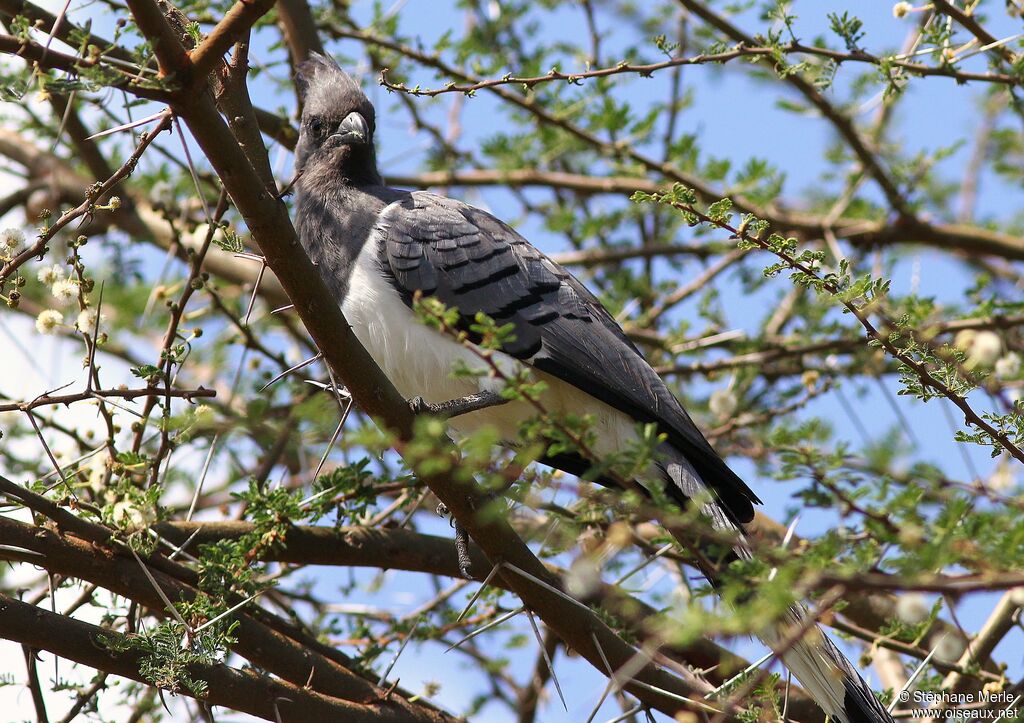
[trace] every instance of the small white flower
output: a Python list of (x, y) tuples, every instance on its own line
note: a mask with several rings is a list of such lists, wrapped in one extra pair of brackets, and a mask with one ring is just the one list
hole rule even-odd
[(155, 182), (150, 192), (150, 198), (156, 204), (166, 207), (170, 206), (174, 200), (174, 193), (170, 183), (164, 180)]
[(43, 310), (38, 316), (35, 323), (37, 331), (41, 334), (51, 334), (55, 332), (57, 327), (63, 323), (63, 314), (59, 311), (51, 309)]
[(711, 393), (709, 400), (709, 407), (711, 411), (716, 417), (724, 419), (730, 417), (736, 410), (738, 406), (738, 400), (734, 392), (730, 389), (719, 389)]
[[(80, 312), (77, 318), (76, 323), (78, 330), (92, 334), (97, 325), (97, 316), (96, 309), (92, 307), (88, 307)], [(101, 326), (106, 319), (106, 315), (100, 315), (99, 320)]]
[(119, 500), (113, 504), (111, 514), (114, 522), (118, 523), (125, 517), (131, 513), (133, 506), (126, 500)]
[(893, 5), (892, 11), (894, 18), (901, 19), (914, 10), (913, 5), (908, 2), (898, 2)]
[(1002, 380), (1014, 379), (1019, 375), (1021, 368), (1021, 357), (1015, 352), (1010, 352), (997, 360), (995, 364), (995, 373), (997, 377)]
[(133, 524), (137, 527), (147, 527), (158, 522), (156, 510), (152, 507), (146, 507), (136, 507), (135, 512), (131, 517)]
[(947, 633), (939, 642), (935, 647), (934, 658), (938, 661), (949, 663), (956, 663), (964, 653), (965, 649), (965, 645), (963, 641)]
[(51, 287), (51, 294), (57, 301), (63, 304), (69, 303), (77, 298), (78, 294), (78, 286), (74, 281), (67, 279), (63, 279), (54, 283)]
[(979, 365), (986, 366), (991, 366), (998, 360), (1002, 351), (1002, 341), (998, 334), (990, 331), (980, 331), (975, 335), (968, 354), (967, 364), (971, 367)]
[(931, 610), (931, 606), (923, 595), (916, 593), (908, 593), (898, 597), (896, 605), (896, 615), (903, 621), (912, 625), (918, 624), (924, 621), (929, 615)]
[(598, 591), (601, 583), (601, 568), (594, 556), (588, 555), (581, 555), (574, 560), (566, 573), (563, 581), (567, 592), (575, 598), (588, 598)]
[(989, 478), (987, 485), (991, 490), (998, 492), (1003, 492), (1013, 487), (1016, 481), (1011, 465), (1000, 462)]
[(20, 229), (12, 228), (7, 228), (0, 232), (0, 258), (10, 259), (18, 249), (25, 243), (25, 235)]
[(966, 329), (957, 333), (954, 338), (954, 346), (959, 349), (965, 352), (969, 351), (973, 343), (977, 332), (972, 329)]
[(592, 527), (588, 527), (580, 533), (576, 539), (576, 544), (584, 554), (591, 555), (597, 554), (601, 548), (603, 541), (602, 539), (603, 535), (597, 528)]
[(124, 523), (131, 529), (137, 530), (148, 526), (156, 522), (156, 515), (154, 509), (146, 507), (141, 507), (129, 500), (121, 500), (113, 505), (112, 516), (115, 523)]
[(64, 279), (64, 269), (60, 265), (54, 264), (55, 265), (45, 267), (39, 270), (37, 276), (38, 279), (43, 285), (50, 286)]
[(103, 452), (93, 456), (88, 465), (88, 477), (87, 486), (98, 495), (105, 491), (104, 485), (107, 475), (109, 455)]
[(1000, 357), (1003, 347), (1002, 341), (998, 334), (991, 331), (977, 331), (968, 329), (958, 332), (954, 339), (954, 345), (959, 349), (965, 352), (967, 356), (965, 366), (972, 369), (979, 366), (991, 367)]
[(13, 250), (19, 247), (25, 243), (25, 234), (20, 229), (14, 228), (7, 228), (0, 232), (0, 247), (9, 250)]

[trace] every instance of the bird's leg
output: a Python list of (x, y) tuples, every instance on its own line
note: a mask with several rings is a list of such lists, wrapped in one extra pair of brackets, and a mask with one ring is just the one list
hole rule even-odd
[(427, 403), (422, 397), (418, 396), (409, 400), (410, 407), (415, 414), (429, 414), (447, 418), (451, 418), (490, 407), (506, 403), (509, 401), (496, 392), (490, 391), (483, 391), (436, 404)]
[[(477, 393), (435, 404), (428, 403), (422, 397), (417, 396), (408, 401), (413, 414), (429, 414), (446, 418), (450, 418), (509, 402), (495, 391), (481, 391)], [(455, 543), (459, 569), (462, 575), (467, 579), (473, 579), (471, 568), (471, 560), (469, 552), (469, 538), (466, 531), (455, 518), (444, 503), (439, 503), (437, 513), (442, 516), (447, 516), (455, 532)]]
[(474, 580), (471, 570), (471, 562), (468, 543), (469, 541), (468, 535), (464, 528), (460, 525), (443, 502), (437, 506), (437, 513), (442, 516), (447, 516), (455, 532), (455, 543), (459, 569), (462, 575), (467, 579)]

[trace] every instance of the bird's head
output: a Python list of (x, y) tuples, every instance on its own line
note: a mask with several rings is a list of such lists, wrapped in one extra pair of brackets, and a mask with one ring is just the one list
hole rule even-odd
[(295, 149), (296, 169), (304, 174), (323, 173), (340, 174), (346, 183), (353, 185), (380, 183), (380, 177), (377, 171), (373, 140), (375, 125), (374, 108), (356, 81), (341, 69), (334, 60), (320, 54), (313, 54), (310, 59), (300, 65), (296, 79), (303, 103), (303, 108), (299, 138)]

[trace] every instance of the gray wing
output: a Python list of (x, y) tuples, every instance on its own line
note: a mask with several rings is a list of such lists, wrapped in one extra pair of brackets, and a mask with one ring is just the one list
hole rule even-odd
[(584, 391), (638, 420), (657, 423), (674, 447), (684, 454), (735, 520), (744, 523), (753, 517), (752, 503), (760, 501), (714, 451), (677, 400), (597, 299), (570, 273), (544, 255), (509, 226), (485, 212), (458, 201), (416, 191), (386, 207), (378, 219), (383, 269), (390, 274), (408, 305), (417, 292), (437, 298), (449, 308), (456, 308), (466, 329), (480, 311), (502, 324), (512, 323), (515, 339), (502, 347), (505, 352)]

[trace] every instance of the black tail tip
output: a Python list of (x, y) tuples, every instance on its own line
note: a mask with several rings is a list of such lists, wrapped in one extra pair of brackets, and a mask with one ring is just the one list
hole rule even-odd
[(847, 681), (845, 686), (844, 707), (849, 723), (895, 723), (893, 717), (862, 680), (854, 681)]

